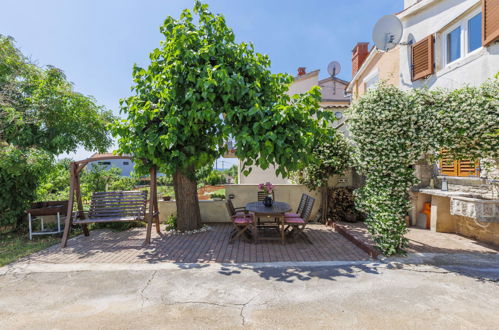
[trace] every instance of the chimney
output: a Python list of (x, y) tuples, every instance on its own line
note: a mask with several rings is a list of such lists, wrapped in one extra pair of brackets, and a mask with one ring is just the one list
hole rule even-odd
[(302, 76), (306, 74), (306, 68), (304, 67), (299, 67), (298, 70), (298, 76)]
[(369, 54), (368, 45), (370, 44), (367, 42), (358, 42), (352, 51), (352, 77), (355, 76), (355, 75), (362, 65)]

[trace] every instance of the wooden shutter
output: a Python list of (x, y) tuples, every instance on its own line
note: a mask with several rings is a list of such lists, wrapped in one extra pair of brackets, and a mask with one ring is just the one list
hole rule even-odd
[(440, 163), (440, 171), (442, 175), (453, 176), (467, 177), (468, 176), (478, 176), (479, 172), (477, 169), (479, 162), (471, 160), (455, 160), (446, 156), (445, 152), (441, 152), (442, 156)]
[(499, 0), (482, 0), (482, 45), (487, 46), (494, 41), (499, 38)]
[(441, 160), (440, 161), (440, 170), (442, 175), (453, 176), (457, 176), (458, 174), (458, 166), (457, 161), (454, 160), (448, 157), (445, 152), (441, 152), (442, 156)]
[(434, 73), (434, 39), (432, 34), (424, 39), (412, 45), (411, 49), (412, 63), (412, 81), (418, 80), (423, 78)]

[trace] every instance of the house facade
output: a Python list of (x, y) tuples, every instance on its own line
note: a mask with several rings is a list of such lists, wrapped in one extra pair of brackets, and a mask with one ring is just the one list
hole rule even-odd
[[(432, 89), (439, 88), (456, 89), (467, 85), (478, 86), (499, 72), (499, 0), (404, 0), (404, 10), (395, 15), (401, 20), (404, 30), (402, 42), (409, 44), (399, 46), (385, 53), (381, 53), (374, 49), (370, 51), (353, 75), (352, 81), (347, 89), (355, 99), (361, 96), (378, 80), (383, 79), (402, 89), (421, 88), (426, 87)], [(420, 188), (412, 194), (412, 210), (410, 214), (412, 223), (434, 231), (456, 233), (490, 243), (499, 245), (499, 207), (497, 182), (499, 175), (498, 169), (486, 171), (483, 166), (484, 161), (499, 161), (497, 160), (454, 160), (444, 156), (438, 164), (427, 164), (423, 161), (415, 167), (416, 174), (421, 180)], [(444, 177), (448, 184), (448, 191), (442, 191), (441, 186)], [(426, 225), (424, 210), (429, 210), (430, 221)]]
[(375, 86), (377, 82), (384, 81), (395, 86), (400, 86), (400, 45), (387, 52), (380, 52), (373, 46), (369, 52), (369, 43), (365, 42), (359, 42), (352, 51), (352, 79), (347, 88), (346, 91), (352, 95), (353, 102), (368, 91)]
[[(106, 160), (100, 160), (89, 162), (87, 166), (87, 170), (91, 170), (95, 166), (100, 166), (106, 169), (115, 168), (119, 168), (121, 171), (121, 176), (129, 177), (134, 169), (134, 161), (127, 159), (108, 159)], [(95, 153), (89, 158), (95, 158), (109, 156), (113, 156), (113, 154), (109, 153), (104, 154), (100, 153)]]

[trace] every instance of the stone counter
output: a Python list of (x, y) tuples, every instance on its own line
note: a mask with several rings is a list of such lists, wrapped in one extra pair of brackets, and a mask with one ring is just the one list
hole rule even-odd
[(431, 214), (430, 221), (431, 231), (440, 232), (455, 233), (481, 241), (499, 246), (499, 223), (482, 223), (472, 218), (459, 215), (451, 215), (451, 198), (471, 194), (466, 191), (444, 191), (437, 189), (420, 189), (412, 194), (412, 201), (413, 209), (411, 212), (414, 226), (417, 214), (421, 212), (425, 202), (431, 202)]

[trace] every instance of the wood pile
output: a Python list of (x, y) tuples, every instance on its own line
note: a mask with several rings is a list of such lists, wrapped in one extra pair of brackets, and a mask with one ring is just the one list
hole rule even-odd
[(340, 221), (353, 222), (362, 221), (364, 218), (361, 212), (355, 208), (355, 200), (353, 192), (353, 188), (349, 187), (335, 187), (329, 188), (328, 195), (328, 220), (335, 222)]

